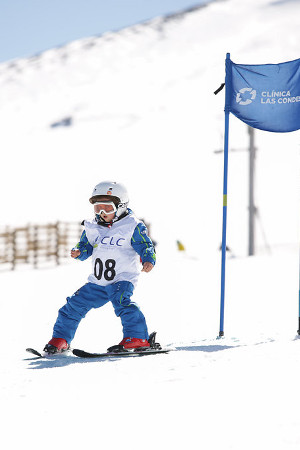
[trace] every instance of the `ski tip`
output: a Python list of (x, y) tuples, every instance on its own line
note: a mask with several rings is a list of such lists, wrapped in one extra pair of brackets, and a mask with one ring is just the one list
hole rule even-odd
[(30, 348), (26, 348), (26, 351), (37, 356), (42, 357), (44, 356), (41, 354), (41, 353), (34, 349)]
[(72, 349), (73, 356), (74, 355), (78, 357), (84, 358), (88, 358), (99, 357), (106, 355), (106, 353), (98, 353), (100, 354), (90, 353), (80, 349)]

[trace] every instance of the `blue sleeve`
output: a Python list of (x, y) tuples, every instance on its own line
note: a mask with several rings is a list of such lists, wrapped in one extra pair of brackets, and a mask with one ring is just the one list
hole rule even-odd
[(135, 251), (140, 255), (142, 263), (149, 262), (155, 265), (156, 259), (155, 249), (152, 242), (150, 238), (147, 234), (147, 228), (143, 223), (139, 223), (136, 227), (132, 236), (131, 240), (131, 244)]
[(80, 254), (76, 259), (83, 261), (85, 260), (92, 255), (93, 251), (93, 247), (92, 246), (89, 242), (87, 238), (86, 233), (84, 230), (83, 232), (80, 239), (80, 240), (74, 248), (77, 249), (79, 249), (81, 253)]

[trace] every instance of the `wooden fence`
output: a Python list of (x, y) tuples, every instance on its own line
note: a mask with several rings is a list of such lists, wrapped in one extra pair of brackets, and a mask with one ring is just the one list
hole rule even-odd
[(79, 240), (82, 230), (80, 223), (68, 222), (57, 222), (57, 223), (42, 225), (29, 225), (17, 228), (5, 227), (0, 228), (0, 271), (5, 270), (13, 270), (17, 267), (25, 264), (35, 268), (37, 268), (55, 264), (58, 265), (62, 263), (69, 257), (71, 248), (73, 248)]

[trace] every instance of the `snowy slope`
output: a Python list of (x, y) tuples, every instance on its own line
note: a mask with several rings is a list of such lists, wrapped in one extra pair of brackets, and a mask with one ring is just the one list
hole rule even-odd
[[(247, 229), (248, 137), (245, 125), (231, 117), (229, 176), (228, 243), (236, 257), (228, 259), (225, 322), (225, 339), (217, 340), (219, 312), (220, 256), (222, 193), (222, 156), (214, 151), (222, 149), (224, 93), (214, 96), (213, 92), (224, 79), (224, 58), (229, 51), (233, 61), (244, 63), (275, 63), (299, 58), (299, 1), (253, 0), (215, 1), (206, 7), (166, 19), (161, 18), (114, 33), (73, 42), (29, 59), (10, 61), (0, 65), (0, 105), (2, 164), (0, 183), (0, 225), (55, 220), (81, 220), (92, 215), (88, 200), (94, 185), (101, 180), (111, 178), (123, 181), (128, 187), (131, 205), (137, 215), (151, 222), (153, 236), (157, 242), (158, 264), (150, 274), (142, 274), (135, 296), (147, 318), (149, 329), (158, 331), (158, 340), (178, 350), (169, 354), (131, 360), (101, 362), (62, 358), (58, 361), (25, 361), (24, 347), (41, 347), (48, 341), (58, 310), (65, 298), (84, 283), (90, 270), (89, 262), (72, 261), (65, 267), (37, 271), (27, 270), (1, 274), (1, 362), (1, 403), (5, 411), (4, 430), (1, 435), (4, 449), (100, 448), (128, 450), (162, 448), (217, 449), (299, 449), (298, 388), (299, 342), (295, 337), (297, 326), (299, 212), (299, 132), (282, 135), (257, 131), (255, 136), (257, 149), (256, 200), (260, 215), (257, 231), (258, 256), (247, 259)], [(120, 323), (109, 304), (100, 310), (92, 311), (81, 324), (72, 345), (92, 351), (100, 351), (121, 339)], [(72, 126), (52, 128), (50, 124), (72, 116)], [(186, 253), (177, 253), (175, 243), (178, 238), (186, 245)]]

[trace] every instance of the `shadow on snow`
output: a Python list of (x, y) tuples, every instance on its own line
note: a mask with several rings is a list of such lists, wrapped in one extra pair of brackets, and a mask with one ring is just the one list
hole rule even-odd
[[(24, 361), (28, 361), (29, 365), (28, 369), (49, 369), (54, 368), (65, 367), (74, 364), (84, 364), (94, 362), (100, 363), (107, 361), (107, 359), (100, 358), (98, 359), (89, 359), (79, 358), (75, 356), (69, 355), (71, 356), (65, 356), (59, 355), (61, 356), (46, 358), (25, 358)], [(121, 358), (110, 358), (114, 361)]]
[(198, 352), (196, 351), (205, 352), (216, 352), (228, 349), (240, 347), (235, 345), (234, 346), (222, 345), (199, 345), (197, 346), (176, 346), (176, 350), (179, 351), (185, 351)]

